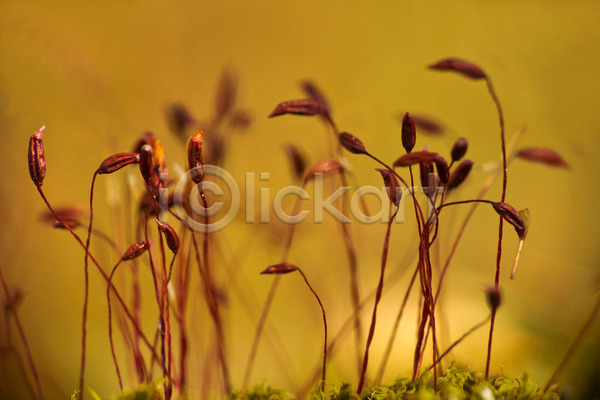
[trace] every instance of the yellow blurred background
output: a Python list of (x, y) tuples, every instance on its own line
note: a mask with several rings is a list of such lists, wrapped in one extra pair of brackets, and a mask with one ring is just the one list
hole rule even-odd
[[(83, 252), (68, 234), (39, 222), (45, 207), (28, 175), (25, 149), (31, 133), (46, 124), (44, 139), (48, 169), (43, 188), (53, 205), (86, 204), (93, 170), (111, 153), (129, 151), (142, 133), (152, 129), (163, 142), (169, 162), (185, 165), (184, 149), (169, 129), (164, 110), (175, 101), (185, 104), (199, 119), (213, 114), (215, 93), (222, 70), (235, 71), (239, 85), (238, 104), (253, 115), (250, 129), (233, 136), (224, 167), (241, 183), (246, 172), (269, 172), (272, 178), (258, 187), (280, 188), (292, 182), (283, 143), (296, 143), (313, 162), (326, 157), (330, 132), (318, 119), (288, 116), (266, 119), (278, 102), (305, 97), (297, 83), (311, 78), (327, 94), (338, 127), (359, 137), (371, 152), (390, 163), (402, 154), (399, 117), (404, 110), (434, 116), (450, 128), (447, 134), (436, 137), (418, 135), (417, 149), (431, 143), (431, 149), (446, 155), (457, 136), (469, 138), (468, 157), (477, 164), (469, 183), (456, 197), (474, 197), (487, 176), (482, 167), (499, 156), (498, 116), (483, 83), (425, 69), (427, 65), (453, 55), (476, 62), (491, 75), (504, 108), (508, 135), (526, 125), (520, 145), (556, 148), (571, 165), (570, 172), (516, 160), (509, 169), (508, 203), (531, 210), (532, 223), (515, 281), (507, 279), (518, 238), (507, 228), (501, 286), (505, 300), (498, 315), (491, 369), (517, 375), (526, 372), (543, 385), (551, 375), (590, 312), (598, 294), (600, 218), (596, 208), (598, 163), (595, 151), (600, 151), (599, 2), (590, 1), (457, 1), (302, 1), (140, 2), (0, 1), (0, 156), (7, 174), (1, 187), (0, 266), (11, 288), (20, 288), (24, 295), (19, 311), (47, 398), (66, 398), (77, 388), (83, 296)], [(226, 313), (228, 355), (234, 387), (241, 385), (257, 316), (272, 280), (257, 273), (280, 260), (285, 230), (276, 225), (243, 224), (243, 214), (217, 237), (239, 275), (235, 278), (254, 301), (245, 305), (233, 290)], [(279, 333), (288, 365), (282, 368), (267, 341), (262, 341), (251, 382), (263, 381), (294, 392), (318, 364), (322, 340), (320, 313), (299, 276), (286, 276), (270, 313), (270, 331)], [(483, 207), (477, 211), (451, 265), (441, 307), (447, 331), (442, 336), (445, 346), (488, 314), (482, 289), (494, 282), (497, 216)], [(324, 225), (300, 225), (289, 260), (301, 266), (324, 301), (333, 335), (351, 312), (347, 263), (338, 225), (328, 220)], [(91, 292), (86, 382), (104, 399), (119, 393), (107, 339), (105, 286), (97, 272), (90, 268)], [(361, 295), (370, 292), (377, 282), (385, 225), (351, 226), (357, 248)], [(373, 377), (411, 273), (406, 273), (383, 294), (368, 376)], [(597, 325), (565, 372), (563, 383), (580, 390), (599, 376), (599, 330)], [(417, 305), (414, 295), (404, 318), (384, 380), (410, 374)], [(4, 351), (1, 360), (0, 393), (2, 398), (29, 398), (14, 357)], [(393, 226), (389, 271), (396, 271), (416, 247), (413, 224)], [(357, 382), (351, 334), (340, 353), (330, 359), (328, 383)], [(483, 328), (457, 348), (451, 357), (473, 368), (484, 368), (487, 328)], [(196, 280), (191, 287), (196, 306), (190, 308), (191, 330), (203, 344), (211, 330)], [(101, 177), (97, 184), (98, 227), (110, 233), (112, 225), (106, 207), (109, 185), (119, 185), (120, 178)], [(360, 183), (381, 185), (373, 161), (348, 153)], [(464, 210), (448, 211), (440, 247), (446, 255)], [(199, 378), (205, 354), (190, 357), (190, 386)], [(106, 269), (114, 264), (115, 256), (97, 243), (94, 248)], [(155, 314), (148, 287), (146, 309), (150, 322)], [(6, 322), (3, 318), (0, 346), (7, 346)], [(499, 198), (498, 182), (487, 198)], [(362, 315), (365, 331), (372, 305)], [(10, 340), (19, 343), (13, 327)]]

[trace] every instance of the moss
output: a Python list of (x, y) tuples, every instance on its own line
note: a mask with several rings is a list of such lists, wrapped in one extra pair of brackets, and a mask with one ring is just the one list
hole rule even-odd
[(245, 391), (240, 391), (234, 392), (229, 396), (229, 400), (286, 400), (292, 398), (291, 394), (279, 389), (275, 389), (263, 383), (249, 388)]
[(151, 384), (149, 385), (142, 385), (137, 388), (133, 390), (126, 390), (117, 397), (116, 400), (163, 400), (163, 396), (162, 391), (155, 385)]
[(390, 384), (379, 385), (370, 389), (359, 396), (349, 384), (344, 384), (338, 389), (333, 389), (325, 396), (315, 392), (314, 397), (318, 400), (433, 400), (441, 399), (470, 400), (559, 400), (559, 395), (551, 387), (547, 392), (542, 389), (525, 374), (518, 379), (504, 374), (485, 380), (482, 372), (469, 370), (452, 364), (438, 380), (438, 390), (434, 394), (433, 387), (433, 373), (425, 373), (414, 382), (406, 378), (400, 378)]
[[(392, 383), (379, 385), (364, 392), (359, 396), (355, 391), (355, 385), (344, 383), (338, 388), (333, 387), (327, 394), (320, 391), (320, 383), (309, 398), (316, 400), (468, 400), (560, 400), (559, 396), (553, 386), (546, 392), (525, 374), (518, 378), (503, 374), (485, 380), (483, 372), (471, 370), (452, 363), (446, 370), (443, 375), (438, 378), (438, 390), (434, 394), (433, 387), (433, 374), (429, 372), (423, 374), (414, 382), (407, 378), (399, 378)], [(261, 383), (244, 391), (235, 391), (229, 395), (228, 400), (283, 400), (294, 399), (291, 394), (283, 390), (273, 388), (265, 383)], [(134, 390), (128, 390), (119, 395), (115, 400), (163, 400), (163, 395), (158, 385), (143, 385)]]

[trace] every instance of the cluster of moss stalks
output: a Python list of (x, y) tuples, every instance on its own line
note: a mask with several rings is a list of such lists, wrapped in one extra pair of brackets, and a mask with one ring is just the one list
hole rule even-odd
[[(561, 399), (554, 385), (547, 390), (542, 389), (525, 374), (518, 378), (504, 374), (485, 380), (483, 372), (473, 371), (453, 364), (438, 378), (437, 393), (433, 388), (433, 376), (431, 372), (424, 374), (415, 381), (405, 378), (400, 378), (392, 383), (376, 386), (358, 395), (353, 385), (347, 383), (338, 388), (330, 386), (324, 394), (319, 388), (307, 398), (318, 400), (430, 400), (441, 399), (464, 400), (556, 400)], [(284, 390), (275, 389), (264, 383), (249, 388), (245, 391), (233, 392), (227, 400), (284, 400), (291, 399), (295, 397)], [(147, 385), (132, 391), (124, 391), (116, 400), (163, 400), (160, 385)]]

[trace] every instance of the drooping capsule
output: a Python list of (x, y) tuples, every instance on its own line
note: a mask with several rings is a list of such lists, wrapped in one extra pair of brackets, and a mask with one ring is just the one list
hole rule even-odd
[(286, 262), (269, 266), (259, 274), (266, 274), (270, 275), (275, 274), (279, 275), (281, 274), (285, 274), (296, 271), (298, 268), (295, 266)]
[(114, 172), (130, 164), (140, 162), (140, 153), (119, 153), (111, 156), (105, 159), (101, 164), (95, 173), (102, 174), (109, 174)]
[(381, 173), (386, 189), (386, 191), (391, 202), (397, 207), (399, 206), (402, 196), (402, 191), (398, 181), (396, 177), (393, 172), (387, 169), (381, 169), (377, 168), (376, 170)]
[(149, 247), (148, 242), (144, 241), (141, 241), (136, 243), (129, 247), (123, 255), (121, 260), (125, 261), (133, 259), (139, 256), (145, 252)]
[(178, 236), (174, 229), (168, 224), (157, 221), (158, 227), (161, 232), (165, 235), (166, 242), (168, 247), (174, 253), (172, 254), (177, 254), (180, 244)]
[(340, 144), (347, 150), (352, 153), (357, 154), (366, 154), (366, 149), (363, 143), (359, 139), (347, 132), (341, 132), (338, 137)]

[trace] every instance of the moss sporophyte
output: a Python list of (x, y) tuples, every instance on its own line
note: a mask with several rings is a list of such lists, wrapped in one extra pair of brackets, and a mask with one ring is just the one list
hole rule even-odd
[[(566, 169), (569, 165), (556, 151), (539, 146), (515, 150), (516, 136), (507, 145), (503, 111), (489, 74), (472, 62), (449, 57), (429, 66), (431, 70), (452, 72), (485, 83), (499, 117), (501, 162), (473, 199), (453, 200), (467, 184), (476, 161), (465, 159), (470, 142), (464, 137), (457, 138), (449, 152), (415, 149), (420, 134), (444, 135), (444, 125), (434, 118), (404, 112), (397, 134), (404, 150), (391, 164), (382, 160), (355, 134), (339, 130), (326, 97), (315, 84), (307, 80), (301, 83), (306, 98), (278, 103), (268, 118), (296, 115), (319, 118), (332, 133), (327, 158), (311, 163), (295, 143), (283, 148), (291, 164), (293, 181), (302, 185), (295, 194), (325, 179), (334, 186), (359, 188), (358, 179), (351, 162), (353, 157), (368, 157), (374, 182), (385, 188), (386, 217), (376, 286), (361, 294), (360, 289), (358, 261), (361, 257), (354, 225), (342, 222), (338, 226), (346, 257), (340, 257), (349, 286), (338, 295), (348, 301), (351, 310), (333, 334), (328, 333), (327, 302), (322, 300), (314, 279), (317, 265), (300, 265), (291, 250), (304, 244), (294, 238), (303, 234), (294, 222), (284, 227), (282, 255), (275, 263), (268, 259), (256, 273), (274, 275), (261, 310), (256, 313), (242, 376), (232, 376), (232, 356), (228, 345), (227, 290), (236, 290), (236, 271), (226, 269), (223, 252), (210, 225), (216, 220), (214, 184), (209, 173), (211, 165), (225, 166), (229, 150), (236, 147), (235, 134), (250, 125), (249, 113), (236, 103), (237, 82), (231, 74), (222, 74), (213, 115), (204, 126), (182, 104), (171, 107), (168, 116), (174, 134), (187, 148), (188, 179), (176, 192), (173, 179), (168, 179), (168, 165), (163, 146), (154, 133), (144, 133), (131, 151), (114, 154), (106, 158), (92, 174), (89, 202), (89, 220), (84, 237), (75, 231), (85, 225), (82, 210), (53, 208), (42, 190), (47, 164), (42, 136), (45, 126), (30, 137), (27, 162), (32, 180), (49, 211), (47, 221), (69, 232), (83, 250), (84, 290), (79, 377), (73, 398), (98, 397), (86, 384), (87, 324), (90, 261), (101, 276), (108, 307), (108, 344), (113, 360), (114, 374), (119, 386), (119, 399), (227, 398), (234, 399), (285, 399), (294, 395), (253, 381), (255, 359), (260, 351), (270, 313), (285, 273), (300, 274), (319, 306), (324, 331), (313, 339), (323, 343), (315, 369), (295, 378), (295, 398), (338, 399), (515, 399), (558, 399), (556, 391), (561, 372), (597, 316), (597, 304), (567, 355), (543, 390), (526, 375), (517, 378), (491, 373), (494, 327), (502, 302), (500, 283), (505, 222), (513, 227), (517, 235), (508, 239), (519, 243), (510, 278), (514, 278), (518, 261), (529, 226), (529, 211), (507, 203), (508, 165), (516, 158)], [(489, 304), (489, 314), (446, 347), (442, 349), (439, 302), (452, 259), (476, 208), (486, 204), (499, 216), (493, 275), (482, 299)], [(141, 187), (126, 185), (122, 208), (123, 220), (131, 222), (125, 234), (111, 235), (94, 228), (94, 185), (99, 175), (128, 173), (144, 183)], [(411, 376), (386, 385), (381, 384), (409, 298), (415, 288), (419, 300)], [(488, 325), (484, 372), (472, 371), (447, 360), (449, 353), (472, 333)], [(388, 252), (401, 246), (415, 248), (416, 260), (405, 263), (412, 276), (402, 294), (385, 292)], [(397, 297), (398, 311), (385, 344), (384, 356), (374, 362), (371, 349), (375, 336), (382, 296)], [(444, 212), (459, 207), (468, 207), (444, 259), (432, 257), (432, 246), (439, 240)], [(19, 332), (28, 363), (28, 375), (38, 399), (50, 390), (41, 382), (6, 281), (0, 273), (8, 309)], [(352, 354), (352, 372), (344, 378), (351, 383), (336, 388), (328, 384), (327, 367), (334, 355), (342, 351)], [(143, 323), (141, 293), (141, 273), (152, 278), (154, 329)], [(396, 241), (391, 228), (406, 200), (417, 228)], [(101, 244), (108, 244), (114, 257), (112, 269), (100, 263), (95, 253)], [(495, 181), (501, 175), (501, 195), (496, 200), (485, 197)], [(196, 295), (202, 299), (206, 312), (199, 316), (189, 306)], [(206, 352), (190, 356), (190, 350), (200, 336), (196, 329), (203, 329), (204, 346), (193, 346)], [(268, 340), (292, 346), (273, 331)], [(202, 290), (189, 290), (192, 276), (199, 280)], [(340, 196), (340, 208), (348, 210), (348, 198)], [(298, 215), (300, 200), (299, 194), (292, 211)], [(421, 187), (415, 188), (415, 173), (419, 174)], [(365, 212), (368, 208), (362, 196), (359, 206)], [(122, 342), (113, 335), (114, 327), (121, 333)], [(122, 280), (125, 273), (129, 275), (128, 290)], [(341, 345), (349, 337), (354, 337), (352, 345)], [(317, 308), (315, 303), (292, 306)], [(191, 319), (201, 319), (201, 324), (189, 324)], [(361, 315), (370, 308), (370, 319)], [(285, 277), (285, 285), (297, 284)]]

